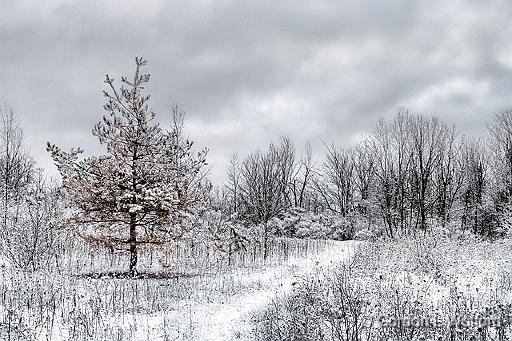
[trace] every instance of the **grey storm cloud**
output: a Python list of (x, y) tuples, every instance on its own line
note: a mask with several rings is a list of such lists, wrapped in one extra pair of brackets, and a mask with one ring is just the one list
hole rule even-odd
[(152, 105), (164, 126), (171, 106), (177, 103), (187, 112), (187, 132), (198, 146), (209, 146), (213, 179), (222, 181), (227, 160), (232, 152), (244, 153), (285, 135), (292, 137), (299, 148), (310, 139), (319, 155), (322, 151), (322, 141), (348, 145), (373, 128), (379, 117), (390, 117), (402, 106), (419, 113), (434, 114), (457, 125), (465, 135), (485, 136), (485, 124), (495, 112), (512, 105), (512, 4), (508, 1), (369, 1), (316, 1), (312, 2), (280, 1), (47, 1), (0, 1), (2, 12), (0, 23), (0, 67), (3, 75), (0, 84), (0, 102), (13, 108), (25, 132), (26, 142), (37, 161), (52, 174), (57, 173), (44, 149), (47, 140), (65, 147), (81, 146), (93, 155), (100, 148), (89, 130), (103, 115), (102, 82), (106, 73), (118, 79), (132, 71), (134, 57), (141, 55), (149, 60), (147, 71), (153, 75), (148, 90), (152, 95)]

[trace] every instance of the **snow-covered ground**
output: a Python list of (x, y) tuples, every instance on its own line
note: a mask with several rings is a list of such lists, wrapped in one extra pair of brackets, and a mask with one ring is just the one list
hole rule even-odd
[[(153, 316), (133, 316), (133, 319), (127, 318), (125, 322), (115, 321), (112, 324), (125, 330), (133, 330), (132, 340), (247, 340), (251, 339), (251, 316), (265, 307), (276, 297), (290, 292), (296, 281), (303, 277), (311, 275), (316, 271), (334, 266), (350, 259), (357, 246), (357, 242), (335, 242), (329, 249), (317, 255), (306, 258), (300, 258), (292, 259), (285, 265), (267, 268), (251, 273), (232, 273), (228, 282), (237, 287), (237, 293), (209, 299), (205, 301), (192, 298), (182, 301), (177, 309), (161, 314)], [(232, 292), (229, 287), (225, 290)]]
[(250, 322), (251, 314), (260, 310), (270, 303), (273, 298), (280, 294), (285, 294), (291, 291), (294, 283), (302, 276), (307, 276), (317, 269), (325, 268), (348, 260), (354, 251), (355, 242), (341, 242), (333, 248), (316, 256), (305, 259), (294, 259), (289, 265), (268, 269), (262, 272), (249, 275), (243, 281), (254, 284), (254, 290), (250, 290), (229, 298), (222, 304), (198, 304), (192, 312), (192, 318), (198, 327), (196, 336), (196, 340), (245, 340), (250, 339)]

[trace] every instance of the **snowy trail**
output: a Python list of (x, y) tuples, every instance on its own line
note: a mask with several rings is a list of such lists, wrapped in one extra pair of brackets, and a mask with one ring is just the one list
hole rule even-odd
[[(148, 313), (143, 309), (139, 312), (118, 314), (104, 318), (101, 326), (110, 339), (138, 341), (166, 341), (170, 340), (187, 341), (192, 340), (196, 341), (251, 340), (252, 332), (251, 318), (253, 314), (263, 310), (277, 297), (291, 293), (295, 282), (308, 276), (314, 276), (315, 272), (334, 267), (351, 259), (360, 242), (349, 241), (347, 242), (329, 242), (324, 251), (307, 256), (290, 259), (283, 265), (266, 267), (259, 270), (242, 269), (229, 273), (222, 273), (209, 277), (199, 278), (199, 283), (190, 282), (190, 296), (182, 298), (168, 306), (165, 310), (157, 310), (153, 313)], [(37, 340), (70, 340), (66, 326), (57, 321), (49, 335), (43, 332), (36, 337)]]
[(194, 330), (194, 334), (191, 339), (198, 340), (249, 340), (251, 328), (250, 322), (251, 314), (261, 310), (269, 304), (275, 296), (290, 293), (294, 282), (299, 278), (307, 275), (318, 269), (326, 268), (341, 263), (350, 259), (358, 243), (350, 241), (336, 243), (326, 251), (315, 256), (307, 258), (295, 259), (286, 265), (272, 268), (245, 276), (243, 280), (248, 287), (252, 289), (230, 297), (224, 302), (191, 305), (188, 318)]

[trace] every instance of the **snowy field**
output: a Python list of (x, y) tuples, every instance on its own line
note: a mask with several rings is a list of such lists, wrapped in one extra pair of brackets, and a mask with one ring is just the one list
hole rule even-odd
[[(89, 257), (72, 257), (60, 263), (58, 268), (50, 275), (43, 273), (32, 274), (6, 270), (2, 273), (0, 289), (0, 322), (2, 339), (19, 340), (235, 340), (249, 340), (253, 338), (251, 320), (254, 314), (264, 310), (276, 297), (288, 294), (297, 283), (317, 271), (325, 269), (350, 259), (358, 242), (283, 240), (276, 243), (270, 258), (266, 262), (257, 254), (243, 263), (238, 258), (236, 266), (228, 267), (217, 259), (207, 266), (189, 268), (188, 276), (185, 269), (189, 264), (182, 264), (179, 275), (163, 279), (147, 278), (132, 279), (112, 278), (112, 274), (101, 275), (94, 270), (101, 262), (116, 271), (116, 262), (123, 264), (122, 257), (95, 250)], [(145, 264), (150, 268), (150, 258)], [(200, 252), (200, 258), (205, 259), (204, 254)], [(175, 257), (183, 257), (181, 253)]]
[[(311, 275), (317, 270), (327, 270), (343, 262), (350, 261), (358, 242), (348, 241), (346, 242), (333, 242), (328, 249), (321, 253), (304, 258), (295, 258), (281, 266), (273, 267), (245, 275), (237, 273), (230, 275), (235, 277), (237, 282), (244, 290), (238, 294), (226, 297), (216, 302), (183, 302), (189, 312), (189, 322), (192, 327), (191, 334), (193, 340), (249, 340), (253, 339), (251, 322), (252, 314), (257, 313), (278, 297), (290, 293), (293, 287), (298, 281)], [(177, 321), (180, 316), (176, 316)]]
[(321, 272), (301, 282), (291, 295), (284, 296), (257, 317), (257, 340), (288, 340), (292, 339), (311, 340), (443, 340), (458, 341), (473, 340), (477, 341), (492, 340), (501, 341), (510, 340), (512, 336), (512, 288), (511, 260), (512, 241), (506, 240), (492, 242), (469, 239), (456, 240), (433, 237), (424, 237), (415, 239), (365, 243), (359, 247), (351, 262), (340, 267)]

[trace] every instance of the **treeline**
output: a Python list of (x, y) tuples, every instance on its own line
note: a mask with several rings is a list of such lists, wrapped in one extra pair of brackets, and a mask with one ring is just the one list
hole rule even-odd
[[(225, 185), (209, 192), (203, 204), (196, 205), (197, 218), (202, 220), (202, 230), (219, 248), (228, 253), (238, 252), (248, 238), (258, 239), (266, 246), (275, 235), (295, 237), (347, 239), (358, 237), (386, 236), (391, 238), (422, 233), (470, 233), (491, 239), (507, 236), (511, 219), (512, 177), (512, 111), (500, 112), (488, 124), (488, 137), (474, 139), (463, 135), (456, 127), (433, 116), (414, 115), (402, 110), (391, 120), (381, 119), (362, 141), (349, 149), (326, 143), (324, 155), (315, 155), (309, 143), (300, 152), (290, 138), (283, 138), (277, 143), (271, 143), (266, 150), (260, 150), (244, 155), (233, 155), (227, 167), (227, 180)], [(64, 188), (47, 179), (23, 146), (23, 135), (11, 110), (2, 109), (0, 133), (0, 198), (1, 248), (8, 259), (20, 267), (41, 267), (50, 261), (52, 251), (56, 250), (58, 233), (50, 227), (59, 225), (66, 207), (73, 205)]]
[(310, 223), (318, 220), (330, 222), (325, 217), (336, 217), (342, 219), (343, 238), (352, 238), (359, 230), (392, 237), (439, 231), (465, 233), (469, 232), (485, 237), (495, 238), (506, 235), (509, 226), (512, 189), (512, 111), (498, 113), (488, 125), (488, 138), (474, 139), (462, 134), (455, 126), (433, 116), (415, 115), (401, 109), (392, 120), (380, 120), (372, 131), (355, 147), (345, 148), (332, 144), (326, 145), (324, 157), (315, 157), (309, 144), (299, 154), (290, 138), (284, 138), (277, 144), (271, 143), (266, 151), (257, 151), (243, 157), (233, 156), (229, 165), (227, 185), (215, 193), (212, 204), (235, 219), (263, 226), (265, 242), (271, 233), (294, 233), (289, 231), (280, 231), (274, 227), (289, 219), (290, 215), (315, 216)]
[(344, 239), (387, 236), (391, 238), (428, 233), (469, 233), (488, 238), (504, 238), (510, 231), (512, 188), (512, 111), (500, 112), (488, 124), (488, 136), (476, 140), (463, 135), (456, 127), (433, 116), (415, 115), (401, 109), (392, 120), (381, 119), (360, 143), (348, 148), (326, 143), (323, 157), (315, 155), (309, 143), (299, 152), (291, 139), (286, 137), (262, 150), (243, 155), (233, 155), (228, 166), (226, 185), (213, 190), (205, 171), (208, 149), (196, 150), (184, 131), (184, 114), (175, 107), (172, 112), (169, 130), (161, 128), (148, 104), (149, 98), (143, 91), (151, 76), (140, 71), (147, 62), (137, 57), (134, 81), (122, 76), (120, 89), (116, 89), (113, 78), (106, 76), (105, 117), (93, 128), (93, 134), (105, 148), (105, 155), (82, 158), (80, 148), (67, 152), (49, 143), (47, 148), (62, 177), (61, 185), (47, 180), (23, 146), (23, 136), (11, 110), (1, 110), (0, 145), (0, 249), (10, 262), (24, 268), (37, 268), (49, 263), (58, 245), (56, 227), (66, 227), (91, 242), (130, 253), (130, 275), (137, 274), (137, 259), (140, 247), (159, 246), (188, 238), (202, 239), (230, 255), (244, 248), (248, 241), (262, 243), (266, 259), (269, 241), (275, 236), (309, 238)]

